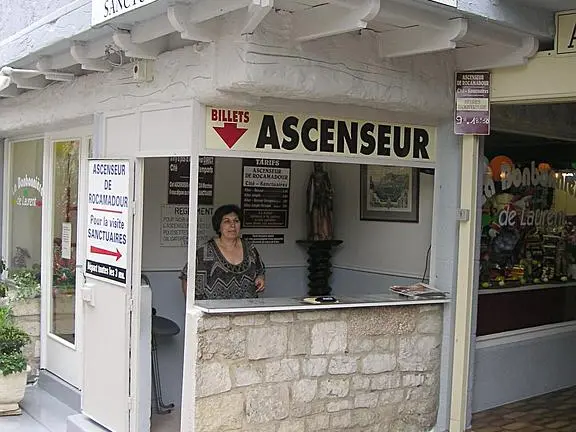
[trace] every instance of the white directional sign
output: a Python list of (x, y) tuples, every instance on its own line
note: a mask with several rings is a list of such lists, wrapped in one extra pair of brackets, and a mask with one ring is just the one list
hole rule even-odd
[(108, 21), (112, 19), (135, 10), (143, 6), (156, 2), (158, 0), (92, 0), (92, 25), (94, 26)]
[(97, 277), (106, 279), (120, 285), (126, 285), (126, 274), (129, 239), (128, 233), (129, 227), (130, 203), (130, 165), (129, 161), (103, 160), (91, 160), (89, 164), (88, 209), (86, 274)]

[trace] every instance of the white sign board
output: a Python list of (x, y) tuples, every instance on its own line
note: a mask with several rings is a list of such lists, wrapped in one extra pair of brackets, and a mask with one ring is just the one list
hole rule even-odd
[(557, 54), (576, 54), (576, 10), (560, 12), (556, 14), (556, 35), (555, 42)]
[[(188, 247), (188, 242), (189, 216), (188, 217), (189, 208), (188, 205), (161, 205), (161, 234), (160, 247)], [(214, 232), (211, 221), (214, 210), (212, 206), (199, 206), (197, 210), (197, 247), (205, 243), (214, 236)]]
[(126, 161), (100, 160), (90, 160), (89, 165), (88, 206), (86, 266), (85, 274), (96, 277), (106, 279), (120, 285), (126, 285), (127, 258), (129, 243), (130, 187), (130, 163)]
[(92, 0), (92, 25), (94, 26), (105, 22), (146, 5), (153, 3), (158, 0)]

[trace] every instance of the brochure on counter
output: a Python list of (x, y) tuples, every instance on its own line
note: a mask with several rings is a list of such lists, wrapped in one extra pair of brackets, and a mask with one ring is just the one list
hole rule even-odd
[(395, 285), (390, 287), (391, 291), (401, 295), (416, 299), (443, 299), (447, 297), (446, 293), (439, 290), (435, 288), (430, 285), (422, 283), (417, 283), (412, 285)]

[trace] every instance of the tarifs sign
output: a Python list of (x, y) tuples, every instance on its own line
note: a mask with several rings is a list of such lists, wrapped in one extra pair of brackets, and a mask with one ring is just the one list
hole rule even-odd
[(436, 158), (436, 129), (432, 127), (385, 123), (297, 114), (273, 113), (239, 109), (225, 109), (209, 107), (207, 111), (206, 134), (206, 146), (210, 149), (251, 152), (269, 152), (290, 154), (329, 155), (365, 158), (377, 158), (393, 161), (417, 161), (421, 165), (434, 165)]
[(125, 13), (136, 9), (143, 6), (154, 2), (158, 0), (92, 0), (92, 25), (97, 25), (124, 14)]

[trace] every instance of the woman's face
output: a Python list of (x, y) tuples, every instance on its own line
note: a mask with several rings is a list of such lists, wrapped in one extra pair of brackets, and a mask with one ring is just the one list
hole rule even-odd
[(229, 239), (235, 239), (239, 237), (240, 231), (240, 221), (238, 215), (235, 213), (230, 213), (225, 215), (224, 215), (221, 221), (220, 226), (220, 232), (222, 237)]

